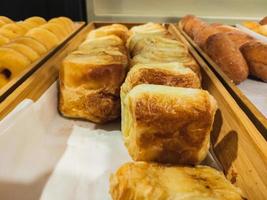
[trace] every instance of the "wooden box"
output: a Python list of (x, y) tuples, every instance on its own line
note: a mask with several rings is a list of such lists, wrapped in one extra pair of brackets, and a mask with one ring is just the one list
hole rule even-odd
[[(203, 88), (207, 90), (214, 96), (218, 103), (219, 107), (215, 117), (215, 121), (212, 133), (211, 140), (212, 145), (211, 152), (214, 152), (214, 159), (218, 161), (227, 178), (241, 189), (247, 199), (256, 200), (262, 200), (267, 199), (267, 144), (265, 140), (253, 123), (229, 93), (204, 61), (195, 50), (187, 41), (175, 26), (171, 24), (168, 27), (169, 31), (178, 39), (183, 41), (188, 47), (190, 52), (197, 61), (201, 67), (203, 82)], [(14, 90), (0, 105), (0, 117), (2, 118), (8, 113), (20, 102), (25, 98), (29, 98), (35, 101), (58, 79), (58, 68), (66, 55), (78, 47), (80, 43), (84, 40), (88, 32), (96, 28), (111, 23), (105, 23), (95, 22), (89, 24), (85, 27), (77, 34), (69, 40), (57, 51), (23, 83)], [(130, 27), (137, 24), (124, 24)], [(0, 156), (1, 161), (1, 153)]]

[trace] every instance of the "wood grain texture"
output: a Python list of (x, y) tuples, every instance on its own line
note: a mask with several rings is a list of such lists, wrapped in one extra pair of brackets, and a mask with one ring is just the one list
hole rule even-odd
[(216, 114), (215, 121), (211, 138), (215, 154), (224, 168), (224, 171), (228, 179), (235, 183), (242, 191), (247, 198), (251, 200), (262, 200), (267, 199), (267, 143), (261, 134), (247, 116), (240, 108), (237, 103), (224, 87), (204, 61), (190, 44), (186, 40), (174, 25), (170, 25), (171, 32), (177, 36), (175, 37), (182, 39), (188, 47), (191, 53), (199, 63), (202, 69), (203, 82), (202, 85), (207, 90), (214, 96), (217, 101), (219, 106), (219, 110)]
[(198, 46), (182, 29), (180, 24), (177, 24), (176, 26), (189, 43), (194, 47), (197, 51), (205, 60), (208, 63), (212, 70), (222, 82), (225, 87), (228, 91), (234, 98), (243, 110), (250, 118), (265, 138), (267, 141), (267, 119), (256, 107), (243, 93), (226, 75), (216, 63)]

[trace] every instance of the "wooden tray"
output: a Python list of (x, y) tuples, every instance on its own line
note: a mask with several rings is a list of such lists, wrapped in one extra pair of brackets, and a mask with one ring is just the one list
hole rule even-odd
[(246, 114), (247, 114), (264, 137), (267, 141), (267, 119), (243, 93), (225, 74), (217, 64), (213, 62), (213, 60), (195, 43), (182, 29), (180, 24), (179, 22), (176, 26), (183, 35), (189, 42), (197, 51), (201, 56), (208, 64), (212, 71), (216, 74), (218, 78), (223, 84), (228, 91), (233, 97)]
[[(262, 200), (267, 199), (267, 144), (265, 140), (254, 125), (221, 83), (200, 56), (190, 45), (174, 25), (169, 25), (169, 31), (178, 39), (182, 40), (188, 47), (190, 52), (200, 65), (202, 69), (203, 83), (203, 87), (211, 93), (218, 101), (219, 109), (216, 115), (211, 139), (214, 151), (222, 166), (227, 178), (239, 187), (247, 198), (253, 200)], [(93, 29), (107, 23), (95, 23), (89, 24), (71, 39), (58, 51), (54, 54), (24, 82), (11, 93), (0, 106), (0, 117), (4, 116), (9, 112), (21, 101), (26, 98), (37, 100), (49, 86), (57, 80), (58, 74), (58, 66), (60, 66), (62, 59), (70, 52), (77, 48), (80, 43), (84, 40), (88, 32)], [(130, 27), (136, 24), (124, 24)]]
[(84, 26), (85, 26), (85, 22), (75, 22), (75, 28), (73, 32), (67, 37), (62, 41), (61, 40), (60, 44), (50, 50), (33, 63), (26, 68), (20, 75), (14, 78), (5, 85), (0, 89), (0, 103), (6, 98), (24, 81), (35, 71), (44, 63), (57, 51), (71, 38)]

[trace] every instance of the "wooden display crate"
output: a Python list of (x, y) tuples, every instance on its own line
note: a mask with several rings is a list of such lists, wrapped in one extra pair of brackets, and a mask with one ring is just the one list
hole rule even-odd
[[(168, 25), (169, 32), (178, 39), (181, 40), (187, 45), (190, 52), (197, 61), (201, 67), (202, 77), (202, 87), (207, 90), (214, 96), (218, 103), (219, 109), (216, 114), (213, 129), (211, 136), (211, 142), (215, 156), (219, 161), (227, 178), (241, 189), (247, 198), (253, 200), (262, 200), (267, 199), (267, 144), (265, 140), (253, 123), (225, 88), (219, 79), (215, 75), (193, 47), (187, 41), (180, 32), (173, 24)], [(81, 31), (68, 41), (57, 51), (39, 68), (24, 82), (13, 91), (0, 105), (0, 117), (2, 118), (6, 115), (20, 102), (26, 98), (36, 100), (58, 79), (58, 69), (66, 55), (78, 47), (85, 38), (88, 32), (96, 28), (110, 23), (93, 22), (84, 27)], [(124, 24), (130, 27), (137, 24)]]

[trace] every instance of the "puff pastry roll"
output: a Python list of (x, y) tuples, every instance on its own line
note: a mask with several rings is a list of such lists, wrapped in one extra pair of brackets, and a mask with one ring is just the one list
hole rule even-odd
[(113, 25), (104, 26), (94, 30), (88, 33), (87, 39), (92, 39), (96, 38), (110, 35), (114, 35), (119, 37), (126, 43), (127, 40), (129, 36), (128, 29), (126, 26), (119, 24), (111, 24)]
[(119, 94), (120, 86), (125, 78), (126, 68), (128, 61), (127, 56), (118, 51), (110, 51), (106, 50), (104, 51), (92, 51), (87, 53), (79, 51), (74, 52), (66, 57), (60, 70), (60, 100), (59, 109), (64, 116), (75, 118), (80, 118), (99, 123), (107, 122), (117, 118), (120, 114), (120, 101)]
[(234, 186), (226, 179), (222, 173), (210, 167), (204, 166), (189, 167), (161, 165), (160, 164), (141, 162), (137, 162), (133, 163), (127, 163), (121, 166), (114, 175), (110, 176), (110, 193), (113, 200), (188, 200), (242, 200), (242, 194), (239, 188)]
[(149, 84), (164, 85), (180, 87), (193, 88), (200, 88), (201, 84), (199, 79), (197, 75), (189, 68), (185, 67), (179, 63), (160, 63), (156, 64), (138, 64), (131, 68), (131, 69), (127, 75), (126, 79), (124, 83), (121, 88), (121, 99), (124, 99), (125, 95), (135, 86), (141, 84)]
[(214, 98), (206, 91), (199, 89), (185, 88), (157, 85), (142, 84), (133, 88), (126, 96), (122, 104), (122, 131), (125, 144), (131, 157), (136, 161), (155, 161), (165, 163), (190, 164), (195, 164), (199, 163), (205, 158), (209, 148), (210, 131), (211, 131), (217, 104)]

